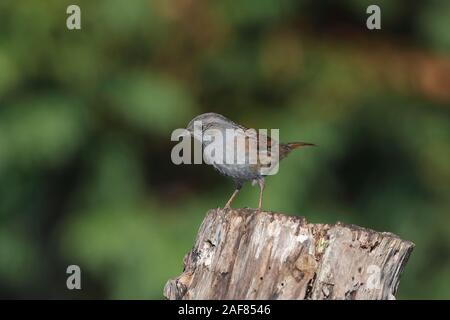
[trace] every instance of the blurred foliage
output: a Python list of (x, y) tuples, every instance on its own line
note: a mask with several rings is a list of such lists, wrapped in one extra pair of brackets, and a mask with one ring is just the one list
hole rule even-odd
[[(365, 27), (367, 1), (258, 0), (252, 1), (133, 0), (126, 3), (118, 0), (78, 1), (82, 12), (82, 30), (66, 30), (66, 8), (73, 1), (2, 1), (0, 10), (0, 298), (161, 298), (164, 282), (182, 271), (182, 259), (193, 243), (197, 229), (208, 209), (222, 205), (232, 192), (232, 183), (206, 166), (174, 166), (170, 160), (172, 129), (185, 126), (190, 119), (201, 112), (216, 111), (251, 128), (280, 128), (283, 141), (302, 140), (317, 143), (319, 148), (298, 151), (282, 162), (278, 176), (268, 177), (264, 205), (267, 209), (303, 215), (310, 221), (333, 223), (338, 220), (396, 234), (417, 244), (401, 280), (398, 298), (450, 298), (450, 164), (450, 122), (450, 8), (448, 2), (378, 1), (382, 9), (382, 31), (368, 31)], [(67, 291), (65, 269), (70, 264), (81, 266), (83, 291)], [(256, 206), (257, 190), (245, 185), (234, 206)]]

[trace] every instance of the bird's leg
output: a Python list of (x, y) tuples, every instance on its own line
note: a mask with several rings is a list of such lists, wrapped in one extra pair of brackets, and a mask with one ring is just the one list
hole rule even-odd
[(230, 198), (227, 202), (224, 207), (224, 209), (231, 209), (231, 204), (234, 199), (240, 190), (242, 186), (242, 183), (238, 183), (237, 181), (235, 191), (233, 193)]
[(263, 178), (258, 180), (258, 184), (260, 188), (259, 199), (258, 205), (258, 209), (256, 210), (261, 211), (262, 206), (262, 202), (264, 187), (264, 180)]
[(230, 198), (227, 202), (224, 207), (226, 209), (231, 209), (231, 204), (234, 199), (238, 193), (239, 191), (239, 189), (236, 189), (233, 193)]

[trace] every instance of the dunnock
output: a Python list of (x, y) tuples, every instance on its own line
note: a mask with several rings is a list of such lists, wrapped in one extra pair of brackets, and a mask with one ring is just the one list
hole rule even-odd
[[(235, 190), (223, 208), (229, 208), (232, 202), (241, 188), (244, 182), (248, 181), (252, 181), (252, 185), (258, 184), (260, 189), (258, 207), (261, 211), (264, 186), (264, 178), (267, 174), (263, 169), (276, 164), (282, 159), (286, 157), (292, 150), (304, 146), (314, 146), (314, 144), (302, 142), (280, 143), (265, 135), (255, 133), (240, 125), (217, 113), (204, 113), (191, 120), (186, 129), (193, 137), (201, 142), (204, 150), (212, 140), (204, 138), (212, 130), (217, 130), (225, 137), (227, 132), (231, 129), (239, 135), (244, 134), (246, 138), (250, 143), (245, 143), (243, 152), (245, 159), (245, 163), (240, 162), (228, 163), (221, 161), (220, 162), (209, 159), (204, 159), (223, 175), (231, 177), (235, 183)], [(249, 146), (252, 141), (255, 144), (258, 156), (256, 163), (249, 161)], [(235, 138), (232, 142), (228, 139), (224, 141), (225, 146), (222, 148), (226, 152), (235, 148)], [(201, 122), (201, 130), (195, 130), (194, 125)], [(276, 145), (277, 155), (275, 158), (271, 157)], [(263, 144), (268, 153), (260, 153), (261, 149)], [(239, 147), (237, 153), (239, 158)]]

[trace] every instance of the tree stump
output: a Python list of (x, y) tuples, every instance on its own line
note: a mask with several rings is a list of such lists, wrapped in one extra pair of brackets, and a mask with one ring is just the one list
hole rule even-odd
[(251, 209), (214, 209), (209, 211), (200, 227), (194, 247), (184, 258), (184, 270), (181, 275), (168, 281), (164, 289), (164, 294), (167, 299), (357, 299), (395, 299), (400, 275), (414, 247), (412, 242), (403, 240), (391, 233), (374, 231), (353, 225), (346, 225), (338, 222), (334, 225), (324, 224), (308, 224), (304, 217), (292, 216), (270, 212), (261, 212)]

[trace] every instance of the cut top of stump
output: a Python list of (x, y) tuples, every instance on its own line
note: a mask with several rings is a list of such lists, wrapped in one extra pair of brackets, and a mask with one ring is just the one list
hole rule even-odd
[(412, 242), (403, 240), (391, 233), (379, 232), (357, 226), (338, 223), (334, 225), (322, 224), (310, 224), (302, 217), (270, 212), (261, 212), (250, 209), (212, 209), (207, 214), (200, 227), (194, 247), (184, 258), (184, 272), (176, 278), (168, 281), (164, 289), (164, 296), (169, 299), (395, 299), (400, 275), (414, 246)]

